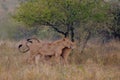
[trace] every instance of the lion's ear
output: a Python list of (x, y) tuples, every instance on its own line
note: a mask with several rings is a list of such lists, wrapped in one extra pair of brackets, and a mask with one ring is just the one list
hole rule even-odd
[(63, 38), (63, 41), (67, 40), (65, 39), (67, 38)]
[(27, 39), (28, 42), (30, 39)]
[(28, 42), (33, 43), (31, 40), (32, 39), (27, 39)]
[(32, 43), (34, 42), (30, 41), (28, 42)]
[(21, 43), (18, 47), (18, 48), (22, 47), (22, 45)]

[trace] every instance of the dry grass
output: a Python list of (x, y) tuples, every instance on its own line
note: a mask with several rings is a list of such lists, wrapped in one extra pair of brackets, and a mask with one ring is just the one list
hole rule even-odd
[(15, 46), (16, 46), (16, 42), (6, 41), (1, 41), (0, 44), (0, 80), (120, 80), (120, 42), (113, 41), (107, 44), (103, 45), (94, 45), (90, 43), (88, 45), (84, 53), (80, 54), (79, 52), (79, 48), (78, 48), (72, 52), (75, 54), (72, 54), (69, 58), (69, 65), (64, 66), (60, 65), (53, 65), (53, 66), (46, 64), (41, 64), (37, 66), (31, 65), (25, 63), (25, 59), (27, 55), (28, 54), (23, 54), (18, 52)]

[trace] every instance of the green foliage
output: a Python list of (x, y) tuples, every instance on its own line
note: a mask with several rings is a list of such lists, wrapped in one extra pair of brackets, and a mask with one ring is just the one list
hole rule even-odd
[[(26, 2), (21, 4), (18, 9), (17, 9), (15, 14), (14, 17), (16, 20), (17, 21), (21, 22), (29, 26), (42, 25), (53, 26), (57, 27), (57, 31), (59, 32), (66, 33), (68, 27), (70, 26), (71, 29), (71, 33), (75, 33), (72, 30), (74, 28), (84, 28), (84, 30), (92, 32), (97, 32), (97, 29), (105, 29), (101, 26), (98, 26), (99, 23), (103, 23), (107, 22), (109, 18), (108, 14), (109, 4), (105, 3), (104, 1), (98, 0), (29, 0)], [(81, 26), (81, 23), (84, 23), (85, 26), (87, 23), (87, 27), (85, 27)], [(74, 35), (75, 34), (70, 35), (72, 34), (68, 33), (72, 38)], [(51, 28), (53, 28), (52, 26)]]
[(84, 21), (91, 20), (98, 21), (102, 21), (106, 19), (106, 14), (107, 14), (105, 10), (107, 9), (107, 5), (102, 1), (98, 0), (99, 1), (91, 0), (92, 1), (86, 0), (81, 0), (83, 1), (77, 0), (38, 0), (32, 1), (34, 0), (30, 1), (29, 1), (20, 5), (20, 6), (16, 12), (15, 16), (16, 20), (24, 22), (24, 23), (29, 25), (36, 24), (45, 24), (47, 22), (54, 23), (52, 24), (62, 25), (72, 23), (78, 21)]

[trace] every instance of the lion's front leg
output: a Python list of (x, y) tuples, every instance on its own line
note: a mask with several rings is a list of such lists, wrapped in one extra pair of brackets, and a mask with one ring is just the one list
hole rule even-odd
[(61, 50), (57, 52), (55, 52), (55, 59), (56, 63), (60, 64), (60, 56), (62, 52), (62, 50)]
[(68, 64), (68, 57), (72, 49), (70, 48), (64, 48), (62, 51), (62, 57), (64, 61), (64, 64)]
[(40, 62), (44, 64), (45, 62), (45, 55), (41, 55), (39, 61), (40, 59)]
[(27, 59), (27, 63), (31, 64), (35, 64), (35, 56), (37, 55), (31, 55), (31, 53)]

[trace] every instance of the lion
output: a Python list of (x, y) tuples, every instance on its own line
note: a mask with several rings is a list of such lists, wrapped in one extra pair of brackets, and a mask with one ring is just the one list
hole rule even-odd
[[(44, 56), (48, 55), (47, 56), (54, 55), (55, 58), (57, 63), (59, 63), (60, 62), (60, 57), (62, 55), (62, 52), (66, 53), (67, 51), (65, 51), (65, 49), (70, 48), (70, 49), (73, 49), (73, 45), (75, 44), (69, 40), (69, 39), (65, 38), (53, 42), (48, 44), (43, 44), (43, 45), (41, 45), (42, 47), (39, 49), (40, 51), (39, 51), (41, 55), (43, 56), (43, 58), (45, 58)], [(66, 59), (67, 57), (64, 57), (64, 55), (63, 55), (63, 60), (65, 58), (65, 60), (64, 61), (66, 61)], [(66, 48), (64, 49), (64, 48)], [(48, 49), (46, 50), (46, 49)], [(64, 51), (63, 51), (64, 50)], [(71, 51), (70, 51), (71, 52)]]
[(23, 52), (31, 51), (30, 52), (30, 59), (33, 61), (35, 61), (35, 56), (40, 55), (42, 59), (45, 59), (45, 56), (54, 56), (56, 60), (56, 62), (59, 62), (61, 56), (62, 56), (66, 64), (67, 62), (67, 58), (69, 54), (70, 53), (72, 48), (74, 48), (74, 43), (69, 40), (70, 39), (64, 38), (56, 41), (49, 43), (51, 42), (47, 43), (49, 42), (44, 42), (40, 41), (36, 38), (30, 38), (32, 39), (27, 39), (26, 42), (23, 43), (25, 44), (23, 47), (23, 44), (20, 44), (18, 48), (19, 48), (20, 52), (21, 50), (20, 49), (25, 46), (27, 47), (27, 49), (23, 49), (22, 53)]
[[(18, 47), (18, 50), (23, 53), (25, 53), (29, 51), (30, 53), (29, 58), (28, 56), (27, 62), (31, 63), (29, 62), (34, 63), (35, 63), (35, 57), (38, 53), (39, 55), (39, 48), (41, 41), (36, 38), (32, 38), (30, 39), (22, 40)], [(31, 39), (32, 39), (32, 40), (31, 41)]]

